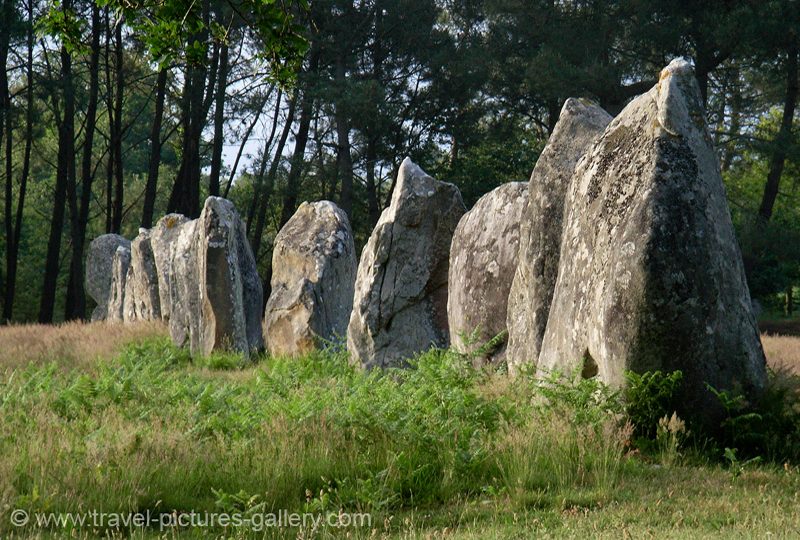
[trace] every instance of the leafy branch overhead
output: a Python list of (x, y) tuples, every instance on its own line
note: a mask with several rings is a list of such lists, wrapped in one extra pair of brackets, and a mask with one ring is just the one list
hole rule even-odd
[[(247, 28), (259, 42), (257, 55), (268, 62), (271, 68), (270, 77), (282, 83), (293, 82), (308, 48), (305, 27), (302, 23), (309, 9), (307, 0), (224, 0), (220, 1), (198, 0), (98, 0), (98, 5), (116, 12), (115, 24), (125, 23), (145, 46), (151, 58), (163, 67), (174, 60), (184, 58), (193, 65), (207, 62), (209, 42), (227, 43), (232, 25)], [(54, 1), (40, 25), (45, 33), (60, 37), (71, 51), (80, 51), (85, 23), (66, 3)]]

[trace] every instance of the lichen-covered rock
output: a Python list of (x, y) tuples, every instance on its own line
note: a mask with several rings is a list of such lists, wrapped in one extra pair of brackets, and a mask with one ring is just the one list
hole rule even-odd
[(231, 202), (219, 197), (208, 197), (199, 218), (200, 279), (203, 317), (203, 350), (206, 355), (215, 349), (228, 348), (249, 353), (264, 349), (261, 320), (263, 305), (263, 291), (255, 260), (246, 236), (245, 226)]
[(159, 284), (152, 244), (151, 229), (140, 229), (138, 235), (131, 243), (131, 262), (126, 280), (126, 292), (124, 316), (126, 321), (144, 320), (148, 321), (161, 319)]
[(105, 234), (94, 239), (89, 245), (86, 262), (85, 281), (85, 290), (97, 304), (91, 316), (92, 321), (106, 320), (112, 280), (112, 266), (115, 253), (119, 246), (130, 248), (131, 242), (118, 234)]
[(122, 318), (123, 322), (136, 322), (137, 320), (136, 307), (133, 288), (135, 279), (132, 262), (132, 252), (131, 255), (131, 264), (129, 264), (125, 279)]
[(123, 322), (125, 319), (125, 307), (126, 285), (128, 273), (131, 261), (131, 252), (130, 248), (120, 244), (116, 249), (111, 260), (111, 282), (106, 311), (107, 316), (106, 320), (114, 322)]
[(192, 354), (207, 355), (216, 350), (236, 350), (246, 355), (263, 348), (261, 313), (263, 298), (262, 286), (257, 273), (255, 260), (246, 237), (244, 225), (231, 202), (220, 197), (208, 197), (198, 220), (181, 224), (173, 249), (170, 282), (170, 332), (175, 343), (181, 345), (188, 344)]
[(172, 252), (183, 224), (190, 220), (181, 214), (168, 214), (160, 219), (151, 230), (150, 241), (157, 274), (158, 290), (160, 305), (159, 311), (162, 319), (169, 320), (170, 312), (170, 261), (172, 257)]
[(357, 266), (353, 236), (347, 215), (332, 202), (321, 201), (312, 203), (304, 202), (277, 235), (274, 243), (272, 263), (271, 293), (265, 309), (264, 334), (270, 353), (274, 356), (304, 354), (324, 342), (345, 336), (353, 303), (354, 287)]
[(471, 210), (461, 218), (453, 236), (450, 252), (447, 310), (451, 345), (460, 352), (480, 355), (476, 360), (501, 361), (505, 352), (506, 312), (509, 292), (516, 267), (519, 248), (519, 227), (527, 197), (528, 183), (514, 182), (504, 184), (480, 198)]
[(197, 219), (176, 225), (173, 244), (170, 250), (169, 271), (170, 278), (168, 282), (170, 301), (170, 308), (169, 329), (172, 340), (178, 346), (188, 346), (191, 351), (201, 351), (201, 340), (200, 319), (201, 309), (197, 239)]
[(609, 126), (590, 152), (580, 162), (566, 199), (559, 272), (538, 366), (540, 374), (556, 369), (566, 373), (579, 372), (585, 377), (596, 375), (615, 388), (624, 384), (624, 371), (682, 370), (685, 405), (711, 418), (719, 403), (707, 392), (706, 383), (716, 388), (758, 392), (765, 383), (765, 361), (753, 315), (741, 257), (732, 226), (717, 158), (707, 131), (700, 96), (691, 66), (685, 60), (676, 60), (663, 70), (657, 86), (631, 102)]
[(416, 354), (433, 346), (445, 347), (448, 343), (449, 333), (447, 323), (447, 286), (450, 244), (457, 223), (466, 210), (457, 187), (452, 184), (436, 181), (406, 157), (400, 167), (390, 206), (384, 210), (362, 253), (357, 273), (353, 311), (348, 326), (348, 348), (354, 361), (366, 368), (400, 366)]
[(512, 372), (522, 364), (536, 364), (544, 334), (558, 272), (564, 200), (578, 162), (600, 136), (612, 118), (596, 104), (585, 100), (570, 98), (564, 103), (557, 123), (533, 170), (529, 184), (527, 207), (524, 211), (520, 228), (519, 260), (513, 279), (508, 300), (507, 323), (509, 336), (506, 359)]

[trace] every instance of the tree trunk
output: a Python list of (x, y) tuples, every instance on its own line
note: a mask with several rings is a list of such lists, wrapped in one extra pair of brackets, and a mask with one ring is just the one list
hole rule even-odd
[(116, 45), (115, 54), (115, 64), (116, 78), (115, 83), (114, 124), (113, 142), (114, 148), (114, 197), (112, 231), (119, 234), (121, 230), (124, 205), (124, 176), (122, 154), (122, 121), (124, 82), (122, 27), (121, 20), (116, 23), (115, 38)]
[(209, 184), (209, 194), (213, 196), (218, 196), (220, 192), (220, 177), (224, 136), (224, 110), (227, 86), (228, 64), (228, 45), (224, 43), (220, 46), (219, 63), (217, 78), (217, 85), (214, 118), (214, 135)]
[(281, 216), (279, 226), (282, 227), (291, 217), (296, 209), (300, 186), (301, 176), (312, 116), (314, 99), (311, 93), (311, 78), (316, 74), (319, 60), (319, 45), (312, 49), (308, 72), (309, 76), (302, 94), (298, 131), (295, 138), (295, 145), (284, 195)]
[(204, 124), (203, 105), (205, 73), (205, 68), (201, 65), (193, 65), (187, 67), (186, 80), (184, 87), (184, 133), (182, 147), (181, 165), (170, 198), (167, 211), (180, 213), (191, 218), (199, 217), (200, 150), (200, 141)]
[(794, 309), (793, 284), (790, 283), (786, 288), (785, 297), (785, 303), (784, 307), (785, 315), (789, 317), (793, 316)]
[[(251, 237), (251, 245), (254, 255), (257, 261), (261, 245), (261, 240), (266, 220), (266, 216), (268, 209), (275, 181), (285, 145), (293, 124), (298, 94), (297, 89), (290, 101), (286, 120), (280, 138), (276, 147), (263, 190), (259, 197), (259, 204), (257, 209), (256, 224)], [(260, 175), (263, 175), (263, 161)], [(276, 115), (279, 113), (276, 108)]]
[(352, 221), (353, 186), (353, 167), (349, 137), (350, 127), (349, 120), (343, 106), (343, 102), (346, 91), (346, 68), (343, 55), (339, 53), (336, 60), (336, 82), (338, 90), (338, 97), (335, 107), (335, 117), (337, 137), (337, 169), (338, 175), (341, 180), (341, 193), (339, 201), (341, 208)]
[[(192, 91), (191, 86), (194, 79), (193, 74), (193, 66), (187, 65), (184, 70), (183, 87), (180, 104), (181, 114), (180, 120), (183, 134), (181, 145), (182, 145), (182, 155), (186, 154), (186, 149), (191, 132), (191, 99)], [(186, 165), (185, 160), (181, 159), (179, 169), (175, 178), (167, 208), (167, 212), (177, 212), (182, 213), (182, 209), (189, 204), (185, 199), (184, 172)]]
[[(11, 100), (6, 67), (9, 49), (11, 28), (4, 25), (0, 31), (0, 77), (0, 141), (4, 140), (2, 135), (5, 135), (6, 148), (5, 165), (5, 189), (4, 220), (6, 244), (5, 248), (7, 273), (12, 265), (13, 254), (15, 249), (14, 242), (13, 219), (12, 210), (13, 193), (12, 156), (13, 152), (12, 135)], [(6, 20), (10, 20), (11, 12), (13, 5), (10, 0), (3, 0), (2, 5), (2, 15)], [(9, 301), (4, 294), (3, 311), (3, 322), (9, 320), (10, 316), (6, 317), (6, 312), (10, 310)], [(6, 293), (8, 288), (4, 286)]]
[(732, 164), (736, 151), (736, 139), (739, 135), (741, 124), (742, 97), (740, 85), (740, 78), (738, 70), (734, 70), (733, 82), (731, 90), (731, 115), (729, 133), (729, 139), (725, 145), (721, 167), (724, 172), (729, 170)]
[[(238, 149), (223, 195), (227, 199), (242, 155), (245, 147), (253, 130), (257, 124), (270, 95), (274, 87), (274, 83), (259, 105), (252, 121), (247, 128)], [(265, 145), (266, 150), (270, 147), (277, 127), (277, 113), (279, 112), (282, 94), (279, 89), (277, 98), (276, 113), (274, 119), (271, 133)], [(252, 214), (257, 198), (255, 192), (249, 206), (247, 226), (248, 230), (252, 219)]]
[[(62, 233), (64, 221), (67, 187), (74, 179), (75, 171), (74, 138), (74, 120), (75, 112), (72, 73), (72, 56), (65, 46), (61, 46), (61, 84), (64, 107), (58, 133), (58, 167), (53, 198), (54, 203), (48, 243), (43, 286), (39, 314), (39, 323), (51, 323), (53, 320), (59, 268)], [(65, 0), (62, 4), (62, 8), (66, 13), (72, 6), (72, 0)]]
[(72, 251), (67, 292), (67, 299), (65, 316), (67, 320), (86, 318), (84, 282), (84, 248), (94, 174), (92, 165), (93, 145), (98, 104), (99, 84), (99, 66), (101, 23), (99, 6), (92, 2), (92, 29), (90, 50), (88, 98), (85, 121), (85, 132), (81, 171), (80, 204), (77, 217), (72, 224)]
[(33, 81), (34, 74), (33, 69), (34, 28), (33, 3), (32, 1), (28, 3), (27, 53), (26, 66), (27, 81), (26, 94), (26, 112), (25, 145), (18, 197), (13, 237), (9, 237), (10, 249), (8, 255), (2, 321), (10, 321), (13, 316), (13, 310), (19, 249), (21, 237), (23, 214), (29, 173), (33, 134), (33, 120), (34, 104)]
[(166, 94), (167, 68), (161, 68), (157, 77), (154, 115), (150, 137), (150, 153), (148, 167), (148, 173), (145, 190), (141, 227), (150, 228), (153, 223), (154, 210), (157, 188), (162, 146), (161, 137), (161, 128)]
[(767, 223), (772, 215), (779, 188), (781, 178), (787, 155), (787, 149), (790, 144), (793, 120), (798, 96), (798, 57), (797, 36), (792, 36), (787, 52), (787, 59), (786, 68), (787, 82), (783, 114), (780, 128), (775, 141), (766, 182), (758, 214), (760, 222)]
[[(372, 117), (368, 122), (368, 138), (366, 148), (366, 182), (369, 224), (370, 228), (375, 226), (380, 216), (380, 206), (378, 188), (378, 184), (375, 177), (375, 168), (377, 164), (377, 149), (379, 138), (377, 119), (380, 113), (378, 109), (381, 99), (377, 95), (373, 100), (374, 104), (374, 111)], [(375, 85), (379, 88), (383, 88), (383, 63), (384, 59), (382, 35), (383, 29), (383, 9), (381, 0), (376, 0), (375, 9), (374, 36), (372, 50), (372, 77)]]
[[(177, 212), (191, 218), (199, 217), (200, 210), (200, 180), (201, 176), (200, 153), (200, 144), (206, 117), (205, 86), (207, 72), (205, 60), (188, 64), (186, 70), (182, 108), (184, 131), (182, 146), (181, 164), (169, 199), (168, 212)], [(208, 30), (203, 30), (191, 37), (190, 42), (206, 43), (208, 39)], [(203, 17), (207, 23), (209, 14), (209, 0), (203, 0)]]
[(284, 195), (281, 216), (279, 226), (282, 227), (286, 224), (293, 214), (296, 208), (299, 191), (305, 151), (307, 144), (311, 120), (313, 99), (308, 94), (307, 90), (302, 97), (301, 112), (297, 135), (295, 139), (295, 145)]
[[(260, 196), (260, 192), (262, 188), (266, 166), (268, 154), (275, 136), (279, 119), (283, 93), (279, 88), (276, 100), (275, 111), (269, 136), (265, 142), (261, 160), (258, 172), (254, 180), (253, 191), (253, 195), (250, 200), (246, 217), (246, 230), (249, 235), (252, 230), (253, 221)], [(262, 111), (266, 104), (266, 100), (261, 104), (254, 120), (248, 128), (243, 142), (239, 149), (228, 183), (225, 193), (226, 198), (233, 179), (233, 175), (237, 167), (245, 143), (249, 138), (250, 134), (255, 126)]]
[(378, 199), (377, 184), (375, 176), (376, 154), (376, 143), (373, 137), (369, 139), (366, 150), (366, 182), (369, 224), (370, 228), (374, 227), (378, 220), (380, 215), (380, 211)]
[(202, 129), (198, 124), (201, 120), (204, 75), (202, 74), (203, 68), (199, 66), (188, 66), (186, 76), (186, 82), (184, 86), (184, 130), (182, 148), (181, 164), (173, 187), (167, 211), (180, 213), (195, 219), (199, 214), (200, 152), (199, 148)]

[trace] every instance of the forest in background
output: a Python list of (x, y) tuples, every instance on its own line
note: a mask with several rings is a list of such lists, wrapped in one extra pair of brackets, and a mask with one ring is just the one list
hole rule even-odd
[(436, 178), (459, 185), (468, 208), (483, 194), (507, 181), (526, 181), (567, 97), (587, 97), (616, 115), (630, 99), (655, 85), (660, 69), (677, 55), (693, 60), (721, 165), (752, 294), (770, 308), (793, 311), (793, 287), (800, 285), (800, 140), (794, 119), (798, 96), (798, 41), (800, 6), (792, 0), (310, 0), (161, 0), (0, 0), (0, 128), (0, 180), (2, 187), (0, 250), (0, 320), (50, 322), (83, 318), (92, 311), (83, 288), (86, 246), (95, 236), (112, 231), (130, 238), (171, 210), (196, 218), (205, 195), (216, 194), (233, 199), (245, 222), (262, 277), (269, 283), (272, 239), (303, 200), (333, 199), (349, 214), (360, 249), (388, 200), (398, 166), (408, 155)]

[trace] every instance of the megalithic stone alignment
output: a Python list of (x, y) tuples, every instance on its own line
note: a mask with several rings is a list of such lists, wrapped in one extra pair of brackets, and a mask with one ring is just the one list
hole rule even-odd
[(117, 246), (111, 261), (104, 309), (107, 321), (132, 322), (138, 320), (168, 320), (172, 339), (179, 346), (187, 345), (193, 355), (207, 355), (216, 350), (235, 350), (248, 355), (265, 347), (261, 330), (262, 288), (255, 261), (246, 238), (244, 225), (231, 202), (216, 196), (206, 199), (200, 218), (191, 221), (183, 216), (171, 214), (161, 219), (153, 229), (142, 229), (132, 244), (114, 235), (105, 235), (93, 241), (87, 264), (93, 287), (90, 292), (99, 304), (102, 298), (100, 274), (107, 264), (97, 255), (109, 250), (107, 246)]
[(602, 134), (612, 117), (597, 105), (587, 100), (571, 98), (564, 103), (557, 123), (533, 170), (529, 183), (527, 206), (523, 212), (520, 228), (519, 261), (514, 274), (508, 299), (507, 322), (509, 337), (506, 360), (512, 373), (520, 366), (526, 364), (533, 365), (537, 362), (547, 322), (559, 267), (559, 258), (565, 197), (575, 172), (576, 164)]
[[(717, 160), (707, 129), (693, 69), (679, 58), (664, 69), (656, 86), (630, 103), (615, 120), (588, 100), (569, 99), (527, 185), (509, 183), (484, 196), (468, 214), (456, 186), (435, 180), (407, 158), (400, 167), (390, 206), (383, 212), (356, 265), (352, 233), (346, 215), (331, 202), (304, 203), (275, 239), (271, 296), (264, 314), (263, 328), (273, 355), (302, 354), (346, 332), (351, 360), (365, 368), (406, 366), (411, 358), (435, 345), (475, 355), (475, 347), (508, 329), (508, 349), (482, 350), (486, 360), (501, 361), (504, 354), (512, 372), (528, 364), (544, 377), (556, 372), (600, 379), (615, 388), (625, 384), (624, 371), (682, 370), (686, 404), (712, 419), (719, 408), (705, 386), (756, 393), (765, 386), (765, 362)], [(202, 356), (223, 348), (249, 354), (264, 347), (261, 322), (262, 288), (242, 222), (230, 201), (210, 196), (196, 221), (169, 214), (150, 230), (142, 230), (132, 245), (117, 235), (103, 235), (91, 243), (87, 260), (87, 291), (99, 303), (92, 318), (113, 320), (168, 319), (173, 341)], [(473, 344), (462, 343), (462, 335), (476, 338)]]
[(504, 359), (506, 346), (506, 310), (519, 252), (520, 224), (528, 195), (528, 183), (511, 182), (502, 185), (480, 198), (470, 211), (462, 217), (454, 233), (450, 252), (448, 294), (448, 320), (451, 346), (459, 352), (472, 355), (476, 363), (490, 362), (497, 363)]
[(352, 310), (357, 263), (353, 236), (347, 214), (330, 201), (304, 202), (277, 235), (274, 243), (272, 261), (271, 293), (264, 313), (264, 334), (270, 353), (274, 356), (303, 354), (334, 340), (345, 337), (350, 314)]
[(765, 385), (765, 362), (743, 268), (742, 259), (731, 222), (718, 160), (705, 124), (705, 117), (692, 67), (684, 59), (674, 60), (662, 71), (657, 85), (631, 102), (605, 130), (601, 138), (579, 164), (566, 196), (558, 275), (537, 369), (542, 376), (554, 370), (597, 377), (616, 388), (624, 384), (624, 371), (683, 370), (687, 406), (710, 412), (716, 402), (704, 386), (757, 392)]
[(433, 346), (444, 347), (448, 346), (447, 305), (448, 271), (451, 239), (460, 217), (466, 212), (459, 190), (452, 184), (436, 181), (406, 157), (400, 167), (390, 206), (384, 210), (362, 253), (356, 279), (354, 305), (348, 328), (348, 347), (352, 360), (366, 368), (404, 366), (411, 357)]

